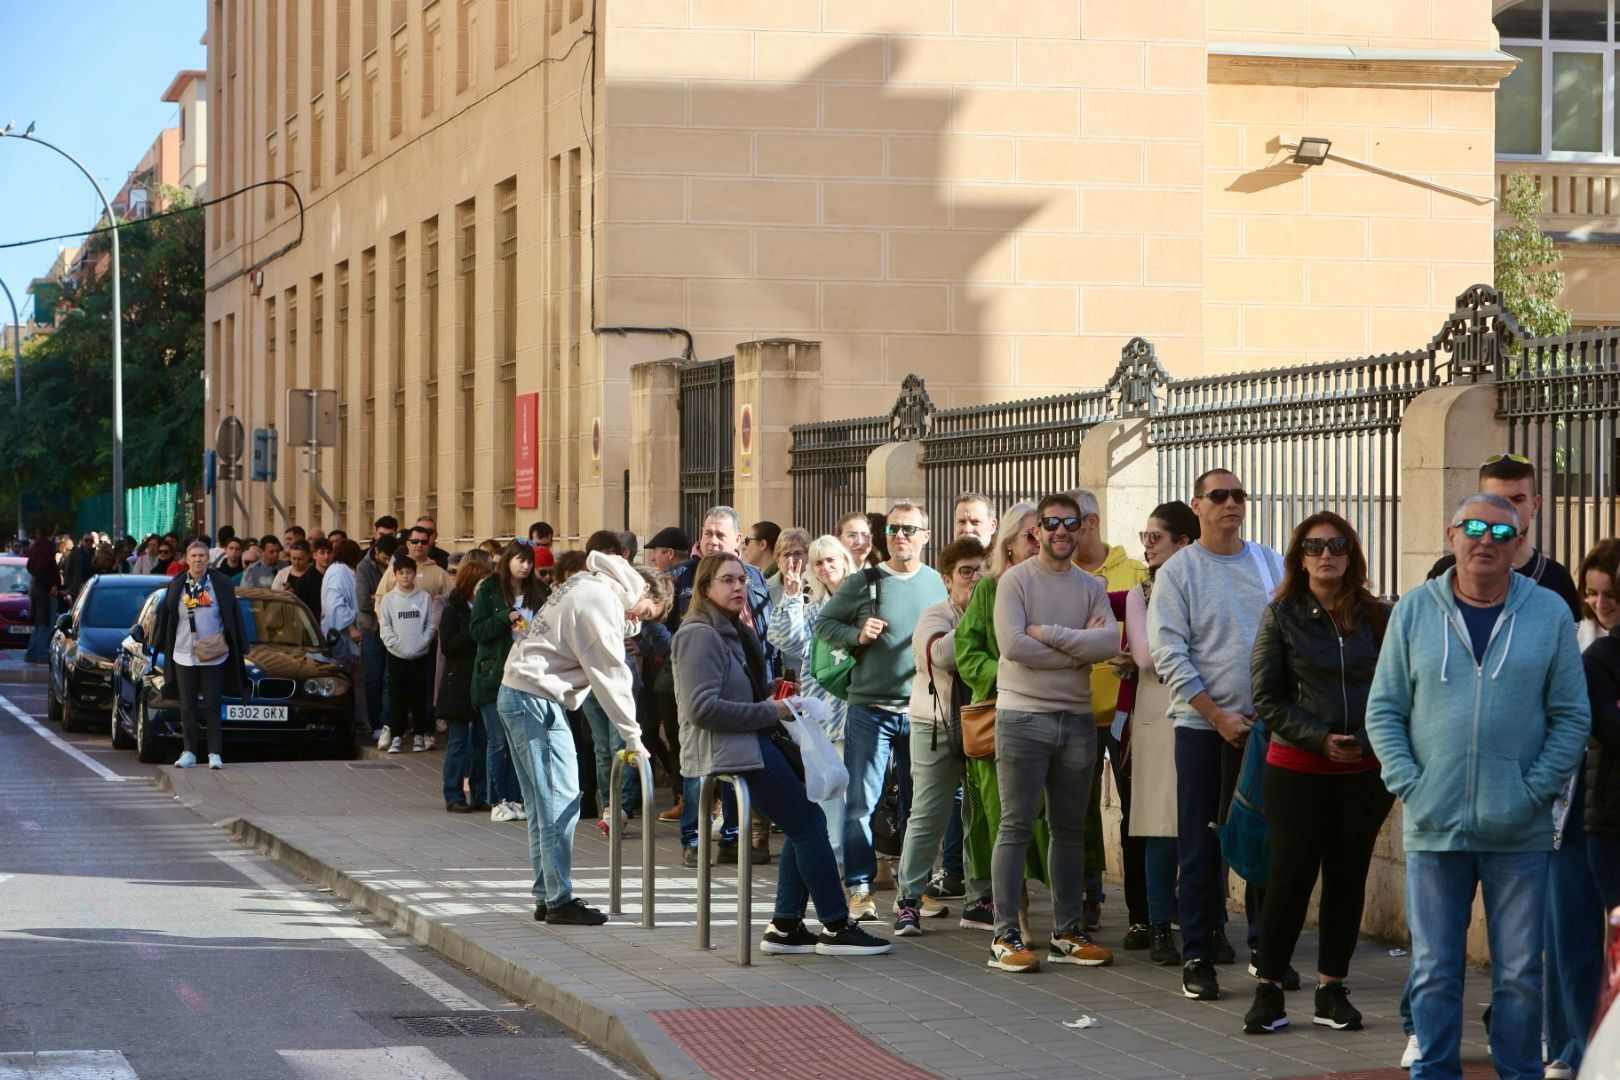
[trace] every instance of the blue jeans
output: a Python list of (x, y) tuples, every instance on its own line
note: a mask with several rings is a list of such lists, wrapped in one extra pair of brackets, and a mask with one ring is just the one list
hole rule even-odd
[(60, 599), (53, 594), (45, 598), (45, 603), (41, 605), (35, 604), (30, 600), (33, 619), (33, 626), (25, 652), (25, 661), (44, 661), (48, 659), (50, 641), (59, 611)]
[(870, 819), (881, 795), (891, 755), (896, 759), (901, 791), (897, 825), (902, 832), (909, 809), (911, 784), (908, 713), (868, 705), (851, 705), (848, 709), (845, 732), (844, 761), (849, 774), (844, 830), (844, 883), (851, 889), (868, 890), (877, 870)]
[(494, 806), (503, 802), (521, 802), (522, 795), (509, 746), (506, 729), (500, 717), (496, 702), (491, 701), (479, 706), (485, 738), (485, 762), (484, 775), (487, 786), (487, 801)]
[(1145, 872), (1149, 923), (1166, 924), (1176, 921), (1177, 843), (1175, 837), (1143, 837)]
[(496, 705), (513, 751), (513, 759), (528, 816), (527, 821), (531, 863), (535, 878), (532, 893), (550, 908), (558, 908), (572, 899), (571, 865), (575, 830), (579, 821), (581, 799), (576, 748), (563, 706), (548, 699), (501, 686)]
[(1541, 971), (1548, 853), (1453, 852), (1407, 851), (1407, 917), (1412, 939), (1411, 1003), (1420, 1056), (1410, 1072), (1414, 1080), (1459, 1080), (1466, 940), (1475, 885), (1482, 887), (1492, 965), (1490, 1044), (1497, 1075), (1505, 1080), (1539, 1080), (1543, 1076)]
[(1606, 913), (1596, 877), (1591, 868), (1584, 824), (1585, 778), (1578, 773), (1560, 848), (1549, 853), (1545, 927), (1545, 1013), (1549, 1060), (1561, 1060), (1578, 1069), (1581, 1064), (1603, 981), (1603, 953)]
[(485, 729), (482, 718), (469, 721), (452, 719), (448, 723), (448, 741), (444, 758), (442, 776), (444, 798), (447, 807), (463, 801), (461, 781), (463, 777), (468, 777), (468, 789), (465, 801), (473, 807), (486, 800), (486, 778), (485, 773), (487, 757)]
[(1620, 905), (1620, 835), (1603, 835), (1586, 833), (1585, 837), (1590, 866), (1596, 879), (1604, 911), (1609, 912)]
[(383, 718), (389, 715), (389, 700), (386, 676), (387, 650), (378, 634), (362, 631), (361, 642), (361, 654), (367, 717), (371, 732), (377, 732), (383, 724)]
[(943, 871), (949, 876), (964, 877), (964, 857), (963, 853), (964, 831), (962, 813), (963, 787), (959, 784), (953, 798), (952, 811), (947, 823), (942, 845), (941, 864)]
[[(613, 753), (624, 748), (625, 744), (616, 726), (602, 708), (592, 692), (585, 698), (581, 710), (591, 733), (595, 766), (597, 799), (601, 816), (606, 819), (610, 804), (609, 787)], [(633, 804), (630, 798), (631, 784), (630, 777), (638, 775), (638, 770), (628, 767), (621, 777), (620, 805), (628, 815)], [(639, 781), (634, 788), (639, 791)]]
[(763, 761), (763, 768), (740, 774), (747, 784), (753, 808), (782, 829), (785, 837), (778, 859), (778, 882), (773, 919), (802, 920), (809, 899), (814, 898), (818, 919), (825, 925), (841, 923), (848, 915), (848, 906), (839, 879), (821, 808), (807, 799), (804, 786), (767, 734), (757, 736)]
[[(703, 777), (683, 777), (680, 826), (681, 845), (686, 848), (695, 848), (698, 844), (698, 830), (700, 790)], [(737, 807), (733, 790), (730, 784), (719, 784), (716, 789), (722, 808), (722, 827), (717, 841), (723, 845), (736, 845), (738, 832)], [(707, 817), (710, 812), (710, 807), (702, 807), (703, 814)]]

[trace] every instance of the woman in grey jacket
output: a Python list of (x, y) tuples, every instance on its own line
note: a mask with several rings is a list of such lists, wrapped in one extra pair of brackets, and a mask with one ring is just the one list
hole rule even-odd
[[(786, 837), (778, 863), (778, 885), (773, 919), (764, 935), (762, 951), (775, 954), (870, 955), (889, 951), (893, 946), (852, 923), (820, 807), (808, 799), (803, 783), (770, 735), (784, 723), (795, 722), (789, 700), (772, 700), (763, 648), (754, 629), (742, 620), (748, 597), (746, 573), (737, 555), (726, 553), (705, 556), (696, 568), (691, 604), (673, 640), (675, 686), (680, 719), (682, 773), (690, 778), (729, 772), (746, 780), (755, 808), (781, 827)], [(812, 895), (824, 930), (817, 936), (804, 927), (804, 913)]]

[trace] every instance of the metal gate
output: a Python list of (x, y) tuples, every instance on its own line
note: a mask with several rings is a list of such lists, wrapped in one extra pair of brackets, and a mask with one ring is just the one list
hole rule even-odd
[(731, 505), (734, 497), (734, 358), (730, 356), (683, 366), (679, 370), (681, 527), (695, 540), (706, 510), (714, 505)]
[(846, 513), (866, 510), (866, 464), (871, 452), (891, 440), (891, 416), (870, 416), (797, 425), (793, 426), (790, 473), (793, 491), (793, 524), (809, 531), (813, 537), (833, 533), (838, 520)]

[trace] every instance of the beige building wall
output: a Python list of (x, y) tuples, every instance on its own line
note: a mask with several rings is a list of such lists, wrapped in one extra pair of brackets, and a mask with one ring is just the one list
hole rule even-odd
[(207, 72), (187, 69), (178, 73), (161, 99), (176, 104), (178, 113), (178, 184), (195, 192), (205, 193), (207, 179), (208, 117)]

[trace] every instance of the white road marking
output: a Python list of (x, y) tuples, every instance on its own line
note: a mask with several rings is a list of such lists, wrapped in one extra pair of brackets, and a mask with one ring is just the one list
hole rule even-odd
[(11, 714), (18, 721), (28, 727), (54, 747), (75, 760), (106, 780), (113, 782), (125, 782), (130, 778), (116, 772), (94, 759), (47, 728), (8, 699), (0, 695), (0, 707)]
[(309, 1080), (467, 1080), (463, 1074), (447, 1065), (423, 1046), (394, 1046), (369, 1049), (330, 1050), (280, 1050), (280, 1054), (297, 1076)]
[(407, 956), (380, 933), (366, 926), (331, 903), (310, 899), (304, 891), (288, 886), (256, 862), (256, 856), (237, 851), (213, 851), (213, 856), (239, 872), (261, 890), (276, 895), (291, 912), (321, 917), (312, 921), (332, 936), (362, 951), (448, 1009), (459, 1011), (479, 1011), (488, 1008), (471, 998), (442, 978)]
[(76, 1051), (48, 1051), (0, 1053), (0, 1080), (138, 1080), (138, 1076), (122, 1053), (112, 1050), (80, 1050)]
[(608, 1057), (592, 1048), (581, 1044), (576, 1044), (575, 1049), (585, 1056), (593, 1061), (603, 1068), (625, 1080), (636, 1080), (635, 1076), (622, 1069)]

